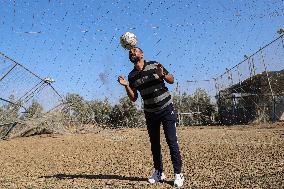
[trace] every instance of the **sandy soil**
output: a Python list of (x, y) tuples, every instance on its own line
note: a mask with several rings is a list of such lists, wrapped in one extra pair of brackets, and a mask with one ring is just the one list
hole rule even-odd
[[(120, 130), (103, 130), (97, 134), (52, 135), (37, 136), (0, 141), (0, 188), (46, 188), (88, 188), (92, 189), (99, 188), (172, 188), (173, 171), (168, 148), (163, 136), (162, 143), (165, 172), (168, 180), (164, 183), (158, 183), (153, 185), (147, 184), (147, 177), (153, 172), (150, 148), (146, 129), (122, 129)], [(183, 160), (183, 171), (186, 178), (185, 188), (284, 188), (284, 124), (276, 124), (272, 125), (219, 127), (178, 127), (178, 134)]]

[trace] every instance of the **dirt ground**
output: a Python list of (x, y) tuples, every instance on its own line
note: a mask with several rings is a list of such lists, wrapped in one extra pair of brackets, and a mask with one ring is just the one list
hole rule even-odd
[[(147, 177), (152, 174), (153, 169), (149, 143), (146, 129), (130, 129), (110, 130), (106, 129), (94, 134), (54, 135), (38, 136), (5, 140), (0, 141), (0, 188), (27, 188), (31, 189), (38, 188), (42, 189), (53, 188), (88, 188), (92, 189), (101, 188), (172, 188), (173, 171), (168, 148), (162, 134), (162, 145), (164, 157), (164, 165), (167, 178), (166, 182), (152, 185), (147, 183)], [(183, 170), (186, 180), (184, 188), (284, 188), (284, 123), (272, 124), (274, 125), (218, 127), (178, 127), (178, 137), (183, 159)]]

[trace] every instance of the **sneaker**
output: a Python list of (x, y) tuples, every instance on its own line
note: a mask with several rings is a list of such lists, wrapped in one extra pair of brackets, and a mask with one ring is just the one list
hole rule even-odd
[(183, 186), (184, 178), (183, 174), (175, 174), (174, 186), (178, 187), (178, 188)]
[(155, 171), (151, 177), (149, 178), (148, 179), (149, 183), (154, 184), (152, 183), (159, 182), (164, 182), (162, 181), (166, 178), (163, 172), (158, 172), (160, 171), (156, 170)]

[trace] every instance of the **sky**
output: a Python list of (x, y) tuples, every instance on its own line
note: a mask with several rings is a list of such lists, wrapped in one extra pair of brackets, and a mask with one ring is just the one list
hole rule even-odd
[[(63, 95), (76, 92), (88, 100), (108, 98), (112, 102), (117, 102), (119, 98), (126, 95), (124, 88), (117, 83), (117, 76), (122, 75), (126, 76), (133, 68), (133, 64), (128, 59), (128, 51), (122, 48), (119, 43), (120, 36), (127, 31), (133, 32), (138, 37), (138, 46), (143, 49), (146, 60), (157, 60), (174, 75), (175, 79), (186, 92), (187, 80), (205, 80), (218, 76), (244, 59), (244, 55), (249, 55), (279, 36), (276, 31), (284, 25), (284, 0), (261, 0), (257, 1), (235, 0), (214, 0), (189, 1), (184, 0), (168, 1), (132, 0), (101, 1), (82, 0), (78, 1), (72, 0), (0, 0), (0, 51), (28, 68), (43, 78), (50, 77), (55, 80), (54, 87)], [(177, 84), (168, 87), (173, 91)]]

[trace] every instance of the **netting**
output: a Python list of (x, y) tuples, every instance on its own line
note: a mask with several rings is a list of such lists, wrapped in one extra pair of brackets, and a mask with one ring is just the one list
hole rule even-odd
[[(146, 60), (154, 60), (163, 64), (179, 84), (176, 90), (174, 85), (167, 85), (174, 95), (180, 123), (190, 125), (222, 123), (226, 124), (254, 122), (258, 120), (282, 120), (281, 110), (282, 102), (279, 71), (283, 70), (283, 37), (276, 40), (253, 55), (243, 53), (252, 52), (278, 35), (275, 31), (282, 25), (284, 13), (282, 0), (269, 3), (265, 1), (229, 1), (225, 4), (221, 1), (150, 1), (87, 1), (0, 1), (0, 31), (3, 35), (0, 41), (1, 52), (22, 63), (24, 67), (1, 54), (0, 59), (0, 95), (1, 111), (13, 116), (2, 116), (0, 124), (23, 120), (28, 114), (29, 110), (34, 109), (33, 114), (49, 112), (66, 100), (61, 108), (67, 122), (108, 125), (123, 120), (118, 127), (124, 125), (131, 127), (137, 126), (135, 119), (129, 121), (129, 108), (133, 115), (143, 112), (140, 99), (134, 107), (125, 100), (125, 89), (117, 83), (117, 76), (122, 75), (126, 76), (133, 68), (133, 64), (128, 61), (128, 51), (120, 47), (119, 38), (126, 31), (132, 32), (138, 37), (138, 46), (144, 50)], [(245, 60), (231, 68), (244, 56)], [(41, 79), (33, 72), (47, 77)], [(29, 67), (32, 72), (24, 68)]]
[(242, 123), (255, 122), (253, 123), (269, 121), (283, 120), (283, 98), (284, 87), (283, 83), (284, 65), (284, 58), (283, 35), (282, 35), (252, 55), (246, 55), (245, 60), (226, 72), (222, 75), (216, 78), (218, 89), (218, 103), (219, 115), (222, 123)]
[[(197, 81), (191, 81), (190, 86), (186, 91), (189, 95), (198, 97), (198, 91), (203, 91), (210, 100), (211, 101), (205, 102), (198, 107), (210, 104), (216, 108), (211, 113), (211, 123), (235, 124), (246, 123), (257, 123), (271, 121), (284, 121), (284, 54), (283, 35), (280, 36), (253, 54), (244, 56), (244, 60), (230, 69), (228, 69), (221, 75), (209, 80)], [(181, 112), (180, 115), (189, 115), (196, 114), (203, 115), (202, 111), (193, 112), (189, 107), (186, 112)], [(201, 124), (205, 122), (199, 117), (195, 118), (197, 124)]]
[(15, 125), (20, 122), (24, 122), (29, 121), (32, 119), (38, 119), (37, 123), (41, 121), (39, 119), (43, 117), (48, 113), (63, 104), (63, 99), (57, 91), (53, 88), (52, 84), (54, 81), (50, 78), (46, 78), (42, 79), (34, 73), (25, 67), (10, 58), (2, 53), (0, 53), (0, 66), (1, 70), (0, 75), (0, 92), (1, 90), (0, 99), (0, 133), (5, 136), (6, 136)]
[(177, 108), (178, 120), (179, 125), (202, 125), (213, 124), (215, 120), (214, 115), (216, 107), (216, 98), (215, 100), (216, 90), (215, 81), (211, 79), (209, 80), (188, 80), (185, 84), (180, 86), (178, 84), (176, 89), (174, 93), (174, 102)]

